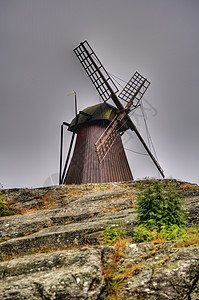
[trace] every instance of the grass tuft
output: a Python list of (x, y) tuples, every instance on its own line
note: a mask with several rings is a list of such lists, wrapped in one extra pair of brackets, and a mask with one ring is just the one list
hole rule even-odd
[(130, 277), (139, 273), (144, 267), (141, 263), (135, 266), (128, 266), (124, 264), (124, 260), (127, 247), (129, 244), (129, 240), (126, 236), (126, 232), (122, 230), (119, 226), (108, 226), (104, 232), (103, 244), (106, 244), (114, 246), (114, 252), (111, 259), (103, 264), (103, 268), (102, 269), (106, 284), (104, 291), (100, 299), (112, 300), (116, 300), (121, 292), (123, 288), (126, 279)]

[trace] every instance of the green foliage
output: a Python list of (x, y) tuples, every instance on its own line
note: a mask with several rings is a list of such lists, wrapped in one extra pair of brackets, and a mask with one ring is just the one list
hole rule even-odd
[(157, 228), (153, 228), (151, 229), (147, 227), (145, 226), (147, 225), (140, 225), (135, 229), (134, 233), (134, 237), (137, 242), (152, 241), (161, 242), (177, 239), (184, 238), (186, 235), (186, 231), (185, 227), (180, 227), (177, 225), (173, 225), (169, 227), (162, 227), (161, 230), (157, 230)]
[(104, 244), (113, 245), (116, 241), (118, 239), (125, 236), (126, 235), (126, 231), (122, 230), (119, 226), (115, 225), (116, 226), (108, 226), (103, 233), (103, 242)]
[(153, 240), (154, 236), (154, 231), (151, 230), (144, 225), (139, 225), (134, 231), (134, 237), (137, 242), (149, 241)]
[(14, 211), (9, 208), (7, 203), (6, 201), (6, 197), (0, 190), (0, 217), (12, 215), (14, 214)]
[(186, 228), (183, 226), (184, 227), (180, 226), (179, 226), (175, 224), (174, 225), (167, 227), (162, 227), (161, 229), (161, 233), (163, 237), (167, 240), (172, 240), (182, 238), (184, 238), (186, 234)]
[(187, 247), (191, 245), (198, 245), (199, 243), (199, 226), (192, 226), (190, 227), (185, 229), (185, 233), (181, 239), (177, 241), (176, 246), (180, 248), (181, 247)]
[(175, 225), (182, 226), (186, 224), (186, 213), (182, 206), (183, 204), (183, 199), (182, 195), (177, 193), (173, 192), (171, 187), (166, 191), (164, 191), (163, 183), (155, 179), (152, 184), (145, 190), (141, 190), (138, 196), (137, 206), (138, 220), (139, 224), (143, 224), (150, 228), (157, 228), (157, 230), (161, 230), (162, 227), (169, 227)]
[(155, 179), (147, 188), (140, 187), (140, 191), (138, 195), (138, 199), (136, 204), (138, 216), (138, 222), (139, 226), (135, 230), (134, 234), (137, 241), (150, 241), (156, 239), (161, 239), (170, 240), (179, 238), (185, 235), (186, 216), (187, 216), (185, 209), (183, 207), (183, 198), (181, 194), (174, 192), (174, 185), (169, 185), (165, 190), (163, 184), (163, 183)]

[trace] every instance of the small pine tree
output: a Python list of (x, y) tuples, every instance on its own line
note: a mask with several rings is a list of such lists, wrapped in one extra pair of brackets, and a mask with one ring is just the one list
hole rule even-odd
[(149, 187), (145, 189), (141, 186), (138, 194), (137, 205), (136, 203), (137, 210), (138, 224), (139, 226), (135, 229), (134, 233), (136, 240), (141, 241), (148, 240), (152, 240), (155, 236), (160, 235), (168, 240), (182, 236), (184, 228), (187, 222), (186, 221), (187, 214), (183, 206), (183, 197), (181, 194), (174, 192), (171, 186), (166, 190), (165, 190), (162, 182), (155, 180)]
[(180, 194), (172, 191), (171, 188), (167, 191), (164, 191), (163, 183), (157, 180), (155, 180), (151, 186), (149, 186), (146, 190), (142, 191), (138, 194), (137, 207), (138, 219), (138, 223), (145, 225), (150, 228), (156, 227), (159, 231), (163, 227), (169, 227), (173, 225), (184, 226), (186, 222), (186, 212), (183, 207), (183, 196)]

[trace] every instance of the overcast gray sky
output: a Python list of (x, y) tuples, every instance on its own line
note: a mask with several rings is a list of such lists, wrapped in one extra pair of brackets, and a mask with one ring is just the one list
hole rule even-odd
[[(137, 70), (152, 83), (145, 95), (144, 104), (150, 133), (161, 165), (168, 177), (199, 183), (199, 161), (198, 157), (199, 141), (198, 137), (199, 123), (199, 8), (199, 0), (6, 0), (0, 0), (0, 182), (4, 188), (19, 187), (34, 187), (54, 184), (58, 184), (60, 126), (63, 121), (70, 122), (74, 115), (74, 97), (66, 95), (73, 90), (77, 91), (79, 111), (92, 104), (100, 103), (98, 95), (72, 50), (82, 41), (88, 40), (105, 67), (109, 72), (127, 81)], [(127, 151), (129, 161), (135, 178), (142, 178), (146, 176), (157, 177), (157, 172), (149, 158)], [(133, 134), (128, 133), (124, 137), (124, 146), (140, 152), (144, 151)], [(134, 117), (134, 121), (143, 136), (145, 135), (139, 110)], [(65, 137), (66, 145), (70, 137), (68, 132)]]

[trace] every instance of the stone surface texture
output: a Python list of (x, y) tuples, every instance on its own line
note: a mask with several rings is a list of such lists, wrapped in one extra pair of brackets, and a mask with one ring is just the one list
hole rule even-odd
[[(199, 300), (199, 245), (191, 245), (187, 247), (176, 247), (175, 241), (162, 244), (146, 243), (133, 243), (133, 234), (136, 224), (136, 214), (135, 207), (138, 182), (133, 181), (120, 183), (56, 186), (33, 189), (16, 189), (2, 190), (6, 197), (10, 207), (17, 210), (19, 214), (0, 218), (0, 299), (31, 299), (35, 300), (44, 299), (104, 299), (102, 295), (106, 284), (103, 272), (104, 259), (114, 251), (113, 247), (101, 245), (102, 233), (108, 225), (119, 226), (127, 232), (129, 243), (120, 264), (120, 268), (130, 268), (138, 266), (142, 266), (139, 272), (127, 277), (117, 299), (176, 300), (180, 299)], [(185, 205), (189, 214), (190, 224), (199, 225), (199, 189), (198, 185), (173, 180), (163, 180), (166, 186), (170, 181), (175, 182), (177, 191), (185, 195)], [(144, 182), (146, 186), (151, 184), (150, 180)]]

